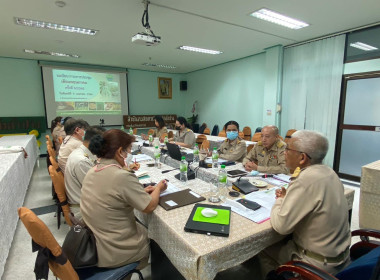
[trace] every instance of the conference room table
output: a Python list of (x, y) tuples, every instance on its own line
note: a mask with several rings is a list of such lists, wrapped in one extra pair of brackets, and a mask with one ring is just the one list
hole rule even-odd
[[(0, 138), (0, 188), (0, 274), (0, 278), (3, 273), (5, 262), (9, 252), (16, 228), (18, 219), (17, 208), (22, 206), (38, 154), (37, 149), (38, 149), (36, 139), (34, 135), (24, 135), (20, 136), (4, 136)], [(24, 152), (18, 147), (23, 147), (29, 156), (24, 159)]]
[[(184, 227), (194, 206), (189, 205), (168, 211), (159, 206), (153, 213), (149, 215), (136, 211), (136, 216), (148, 227), (148, 236), (157, 243), (170, 261), (185, 279), (213, 280), (218, 272), (235, 266), (251, 258), (269, 246), (285, 238), (274, 231), (269, 221), (257, 224), (233, 212), (231, 216), (231, 226), (229, 238), (184, 232)], [(211, 204), (207, 200), (210, 195), (210, 183), (199, 178), (203, 171), (202, 179), (211, 180), (217, 177), (217, 170), (200, 168), (197, 173), (198, 178), (189, 180), (185, 186), (173, 176), (180, 172), (172, 168), (179, 168), (179, 162), (163, 154), (161, 158), (161, 168), (147, 167), (146, 162), (141, 162), (141, 170), (148, 172), (149, 178), (141, 179), (142, 183), (158, 182), (163, 179), (167, 179), (181, 189), (189, 188), (207, 199), (201, 203)], [(143, 147), (136, 142), (132, 149), (137, 149), (149, 156), (153, 156), (154, 147)], [(352, 209), (354, 194), (353, 190), (345, 189), (345, 195), (348, 201), (349, 209)], [(154, 264), (152, 262), (152, 275), (155, 275)], [(229, 184), (237, 178), (229, 178)], [(236, 169), (239, 165), (226, 167)], [(167, 170), (171, 172), (161, 173)]]

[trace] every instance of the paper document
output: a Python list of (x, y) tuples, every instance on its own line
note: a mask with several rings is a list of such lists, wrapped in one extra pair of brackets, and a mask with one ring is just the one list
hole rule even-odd
[(150, 160), (152, 160), (152, 157), (149, 156), (144, 154), (139, 154), (137, 155), (133, 155), (132, 161), (135, 162), (135, 161), (138, 162)]
[(134, 173), (137, 178), (138, 178), (148, 175), (148, 172), (146, 171), (135, 171)]
[(230, 206), (232, 211), (256, 223), (261, 223), (269, 219), (270, 217), (270, 210), (263, 206), (257, 210), (255, 211), (248, 208), (233, 200), (226, 199), (226, 202), (221, 205), (226, 206)]
[(160, 194), (160, 197), (164, 196), (168, 194), (173, 193), (180, 191), (180, 189), (173, 184), (169, 182), (167, 184), (167, 189), (163, 192)]
[(269, 177), (265, 178), (261, 178), (260, 180), (266, 181), (268, 183), (274, 186), (282, 186), (287, 184), (287, 183), (281, 180), (279, 180), (273, 177)]
[(285, 181), (283, 182), (289, 183), (290, 181), (291, 176), (290, 175), (280, 174), (276, 174), (278, 175), (274, 175), (273, 177), (278, 180)]

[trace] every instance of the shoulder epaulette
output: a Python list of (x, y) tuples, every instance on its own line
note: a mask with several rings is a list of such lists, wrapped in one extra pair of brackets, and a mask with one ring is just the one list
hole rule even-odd
[(284, 142), (280, 140), (279, 142), (278, 140), (277, 147), (279, 148), (283, 147), (285, 143)]
[(257, 145), (262, 146), (262, 141), (258, 141), (257, 144)]
[(300, 167), (297, 167), (291, 176), (291, 178), (297, 178), (299, 175), (301, 171)]

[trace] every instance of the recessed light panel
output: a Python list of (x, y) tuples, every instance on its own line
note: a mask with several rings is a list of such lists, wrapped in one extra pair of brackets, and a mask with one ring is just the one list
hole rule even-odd
[(167, 65), (157, 64), (147, 63), (143, 63), (142, 65), (150, 67), (156, 67), (163, 68), (174, 69), (177, 67), (175, 66)]
[(48, 29), (63, 31), (82, 34), (87, 35), (95, 35), (98, 31), (99, 30), (87, 29), (88, 28), (77, 27), (66, 25), (54, 23), (42, 21), (37, 20), (27, 19), (15, 17), (15, 23), (19, 25)]
[(378, 48), (372, 46), (361, 42), (354, 42), (356, 43), (351, 43), (350, 46), (356, 48), (366, 51), (368, 51), (377, 50)]
[(215, 50), (205, 49), (196, 47), (186, 46), (180, 46), (179, 49), (184, 50), (195, 52), (210, 54), (216, 55), (214, 54), (222, 54), (223, 52)]
[(264, 20), (292, 29), (298, 29), (303, 28), (309, 26), (309, 24), (299, 20), (294, 19), (276, 12), (270, 10), (265, 8), (264, 8), (250, 14), (250, 17), (251, 16)]
[(42, 51), (34, 50), (24, 49), (25, 54), (26, 53), (37, 54), (47, 55), (63, 57), (68, 57), (77, 58), (81, 57), (79, 55), (71, 54), (60, 53), (58, 52)]

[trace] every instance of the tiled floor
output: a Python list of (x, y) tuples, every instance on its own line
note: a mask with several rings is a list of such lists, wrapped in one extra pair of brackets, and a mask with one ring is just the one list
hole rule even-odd
[[(12, 245), (6, 264), (2, 280), (29, 280), (36, 279), (33, 272), (36, 253), (31, 253), (31, 239), (22, 223), (19, 220)], [(40, 208), (41, 212), (54, 209), (46, 206), (54, 205), (51, 194), (51, 180), (46, 167), (46, 158), (41, 158), (35, 168), (26, 197), (23, 205), (31, 209)], [(66, 234), (69, 228), (64, 223), (58, 231), (57, 224), (54, 211), (49, 213), (39, 215), (39, 217), (49, 228), (59, 243), (62, 244)], [(355, 190), (355, 196), (352, 217), (351, 230), (359, 228), (358, 218), (359, 196), (360, 194), (359, 189), (360, 188), (345, 184), (346, 187), (351, 188)], [(237, 267), (233, 269), (217, 278), (230, 279), (232, 274), (235, 279), (244, 280), (239, 275), (247, 275), (248, 273), (244, 272), (245, 267)], [(142, 271), (145, 279), (151, 280), (150, 265)], [(51, 272), (48, 279), (55, 279)], [(132, 279), (138, 279), (135, 275)]]

